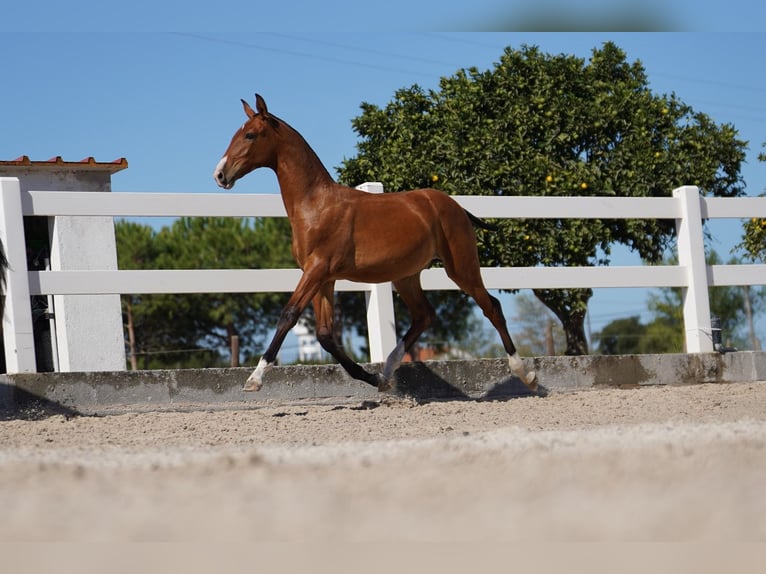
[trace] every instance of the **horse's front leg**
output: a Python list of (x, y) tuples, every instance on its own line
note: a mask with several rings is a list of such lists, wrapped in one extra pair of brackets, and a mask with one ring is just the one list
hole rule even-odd
[(308, 304), (318, 291), (321, 283), (322, 273), (317, 270), (311, 272), (305, 271), (294, 292), (282, 312), (278, 322), (275, 334), (268, 348), (261, 358), (256, 368), (247, 380), (242, 391), (258, 391), (262, 387), (263, 377), (275, 364), (278, 352), (287, 334), (295, 325)]

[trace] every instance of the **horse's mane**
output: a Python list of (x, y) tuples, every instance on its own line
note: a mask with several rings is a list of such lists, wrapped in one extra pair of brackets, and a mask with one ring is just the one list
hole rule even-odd
[(317, 153), (300, 132), (288, 123), (279, 117), (269, 112), (267, 120), (275, 122), (272, 124), (275, 130), (283, 129), (290, 132), (292, 136), (302, 143), (307, 157), (311, 161), (316, 163), (331, 181), (335, 181)]

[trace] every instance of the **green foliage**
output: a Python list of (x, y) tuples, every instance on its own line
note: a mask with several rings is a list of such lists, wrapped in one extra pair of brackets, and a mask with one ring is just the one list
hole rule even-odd
[[(766, 262), (766, 218), (758, 218), (754, 217), (744, 223), (742, 241), (737, 247), (743, 251), (746, 258), (753, 262)], [(766, 162), (766, 153), (761, 152), (757, 159), (762, 162)], [(766, 191), (760, 195), (765, 198)], [(761, 146), (766, 149), (766, 142)]]
[[(288, 295), (276, 294), (223, 293), (219, 294), (158, 295), (124, 295), (122, 299), (126, 328), (133, 329), (135, 353), (143, 357), (142, 367), (191, 366), (212, 366), (224, 362), (220, 351), (228, 348), (232, 336), (239, 335), (241, 352), (252, 358), (276, 322)], [(220, 269), (293, 267), (289, 225), (285, 219), (181, 218), (157, 232), (149, 227), (126, 221), (117, 221), (116, 228), (119, 267), (123, 269)]]
[[(385, 108), (365, 103), (352, 125), (360, 137), (357, 156), (344, 161), (339, 169), (342, 182), (351, 183), (373, 180), (381, 181), (389, 192), (432, 186), (451, 194), (474, 195), (568, 195), (670, 196), (674, 188), (687, 184), (698, 185), (705, 194), (734, 197), (744, 192), (739, 174), (745, 146), (731, 125), (717, 125), (704, 114), (698, 113), (673, 95), (653, 95), (641, 62), (627, 62), (624, 51), (607, 42), (586, 61), (570, 55), (547, 55), (535, 47), (507, 48), (493, 68), (484, 72), (472, 67), (441, 79), (439, 89), (426, 91), (416, 85), (398, 90)], [(578, 266), (607, 264), (613, 243), (624, 243), (650, 262), (657, 262), (673, 240), (674, 228), (671, 221), (633, 220), (542, 220), (497, 220), (501, 233), (479, 233), (479, 250), (484, 266)], [(534, 294), (558, 316), (567, 334), (567, 354), (587, 353), (583, 322), (592, 292), (587, 289), (539, 290)]]
[[(684, 352), (683, 298), (681, 288), (665, 288), (650, 296), (649, 309), (654, 313), (654, 318), (647, 327), (647, 340), (640, 345), (640, 353)], [(720, 317), (724, 343), (740, 348), (748, 347), (744, 336), (745, 318), (743, 290), (739, 287), (711, 287), (709, 293), (711, 316)], [(718, 260), (714, 258), (715, 262), (709, 264), (718, 264)]]
[[(684, 352), (683, 296), (681, 288), (661, 288), (650, 294), (648, 306), (653, 315), (651, 321), (644, 326), (637, 317), (622, 318), (609, 323), (594, 337), (598, 342), (598, 351), (602, 354), (636, 354), (679, 353)], [(711, 315), (719, 318), (725, 345), (742, 349), (751, 347), (746, 336), (745, 290), (739, 287), (710, 287), (709, 292)], [(765, 303), (762, 289), (750, 289), (748, 295), (753, 313), (760, 312)], [(707, 265), (717, 265), (722, 262), (716, 251), (711, 251), (707, 258)], [(676, 260), (670, 259), (667, 264), (676, 264)], [(738, 262), (731, 259), (730, 265)]]
[(647, 325), (642, 324), (639, 316), (632, 316), (615, 320), (606, 325), (602, 331), (595, 336), (599, 352), (605, 355), (614, 355), (635, 354), (639, 352), (642, 339), (646, 336)]
[(740, 246), (745, 252), (747, 258), (754, 262), (766, 262), (766, 218), (757, 218), (753, 217), (744, 224), (744, 229), (743, 240)]

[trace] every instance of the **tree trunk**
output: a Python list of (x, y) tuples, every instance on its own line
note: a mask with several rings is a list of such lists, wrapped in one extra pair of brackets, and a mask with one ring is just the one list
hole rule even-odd
[(744, 296), (744, 301), (745, 313), (747, 321), (749, 337), (752, 350), (760, 350), (760, 342), (757, 337), (755, 331), (752, 308), (751, 302), (752, 302), (750, 290), (750, 286), (747, 285), (742, 287)]
[(567, 347), (565, 351), (565, 355), (573, 356), (574, 355), (588, 355), (588, 345), (584, 325), (584, 321), (585, 315), (578, 316), (575, 314), (570, 316), (566, 320), (562, 320), (562, 324), (566, 337)]
[(128, 335), (129, 351), (130, 366), (133, 371), (138, 369), (137, 363), (136, 348), (135, 332), (132, 309), (132, 300), (131, 296), (126, 296), (126, 307), (127, 323)]
[(546, 326), (546, 338), (545, 336), (546, 344), (546, 354), (549, 356), (555, 356), (555, 347), (553, 333), (553, 319), (549, 319)]
[(233, 324), (228, 322), (227, 327), (227, 333), (230, 346), (230, 365), (233, 367), (239, 367), (239, 337)]
[(239, 367), (239, 335), (233, 335), (230, 340), (231, 340), (231, 356), (230, 367)]
[(587, 303), (593, 293), (591, 289), (535, 289), (533, 291), (536, 297), (552, 311), (561, 322), (566, 338), (566, 355), (588, 355), (588, 345), (585, 327), (585, 320), (587, 313)]

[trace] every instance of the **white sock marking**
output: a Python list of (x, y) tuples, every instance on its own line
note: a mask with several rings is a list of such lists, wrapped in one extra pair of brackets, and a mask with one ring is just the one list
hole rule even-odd
[(511, 369), (514, 373), (523, 372), (524, 367), (521, 359), (517, 351), (512, 355), (508, 355), (508, 359), (509, 365)]
[(273, 363), (267, 363), (262, 356), (256, 368), (247, 380), (243, 390), (254, 391), (258, 391), (262, 387), (263, 381), (263, 376), (273, 367)]
[(536, 376), (535, 372), (531, 370), (528, 374), (525, 370), (523, 362), (517, 352), (512, 355), (508, 355), (508, 361), (512, 372), (531, 388), (536, 387), (536, 383), (534, 383)]

